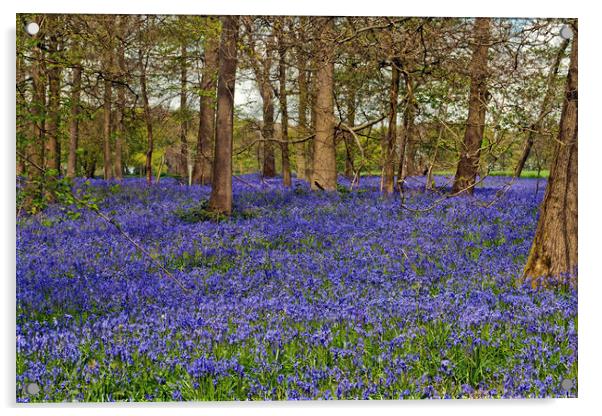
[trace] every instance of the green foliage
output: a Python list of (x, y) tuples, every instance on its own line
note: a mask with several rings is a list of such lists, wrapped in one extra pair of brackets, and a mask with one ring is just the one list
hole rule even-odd
[(175, 215), (183, 221), (189, 223), (196, 223), (206, 221), (214, 221), (218, 222), (228, 219), (225, 215), (218, 213), (213, 212), (208, 209), (208, 200), (201, 200), (198, 204), (191, 207), (185, 208), (179, 208), (174, 211)]

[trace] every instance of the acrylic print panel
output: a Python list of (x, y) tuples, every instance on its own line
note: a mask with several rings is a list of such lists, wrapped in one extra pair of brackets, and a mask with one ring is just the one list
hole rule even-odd
[(366, 17), (18, 14), (17, 19), (17, 119), (16, 398), (18, 402), (188, 401), (479, 398), (556, 398), (577, 396), (577, 20), (565, 19)]

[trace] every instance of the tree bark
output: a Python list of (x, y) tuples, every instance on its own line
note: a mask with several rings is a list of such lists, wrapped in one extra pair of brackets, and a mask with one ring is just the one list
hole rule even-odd
[(188, 121), (187, 98), (187, 56), (188, 56), (185, 42), (182, 42), (181, 49), (180, 64), (181, 76), (180, 99), (180, 114), (181, 118), (180, 123), (180, 148), (178, 166), (177, 172), (180, 177), (187, 177), (188, 173), (188, 151), (187, 136), (189, 119)]
[(573, 27), (573, 36), (569, 70), (566, 83), (565, 96), (560, 122), (560, 127), (545, 195), (540, 208), (538, 224), (522, 279), (530, 280), (532, 287), (547, 286), (553, 282), (553, 278), (569, 275), (571, 279), (576, 281), (577, 264), (578, 210), (577, 198), (578, 176), (578, 38), (577, 22)]
[(519, 178), (529, 156), (537, 135), (541, 134), (545, 118), (549, 112), (553, 97), (554, 97), (555, 85), (561, 60), (564, 55), (569, 43), (569, 40), (564, 40), (561, 44), (552, 66), (548, 75), (547, 81), (546, 92), (544, 96), (538, 116), (535, 122), (531, 125), (527, 134), (527, 139), (523, 151), (515, 169), (514, 176)]
[(386, 194), (392, 194), (394, 190), (394, 160), (397, 126), (397, 110), (400, 80), (400, 73), (398, 63), (392, 62), (391, 84), (389, 102), (389, 112), (390, 112), (388, 128), (385, 141), (385, 145), (383, 149), (384, 156), (383, 183), (383, 192)]
[[(302, 59), (298, 59), (299, 66), (298, 73), (299, 103), (298, 101), (298, 128), (301, 137), (305, 137), (308, 131), (307, 120), (308, 89), (307, 78), (307, 73), (305, 69), (305, 64)], [(297, 178), (305, 180), (307, 179), (306, 171), (307, 167), (306, 142), (301, 142), (295, 144), (296, 174)]]
[[(44, 56), (43, 51), (37, 43), (33, 48), (33, 60), (31, 64), (32, 86), (31, 119), (32, 117), (32, 138), (28, 143), (26, 148), (27, 158), (33, 166), (28, 166), (27, 176), (27, 180), (25, 184), (25, 199), (23, 205), (25, 210), (29, 212), (35, 211), (35, 201), (44, 197), (45, 193), (43, 176), (41, 171), (34, 166), (43, 166), (45, 149), (46, 92), (46, 83), (45, 72), (43, 68)], [(40, 32), (37, 42), (41, 42), (43, 36)]]
[(154, 145), (153, 136), (152, 118), (148, 95), (146, 73), (146, 65), (144, 61), (144, 52), (141, 45), (138, 54), (138, 61), (140, 69), (140, 82), (141, 90), (147, 134), (147, 148), (145, 164), (146, 178), (148, 186), (152, 184), (152, 158)]
[(58, 61), (59, 45), (56, 25), (57, 25), (56, 17), (48, 18), (51, 28), (51, 32), (49, 36), (48, 47), (49, 64), (48, 73), (48, 120), (46, 150), (46, 168), (54, 170), (58, 176), (60, 173), (60, 150), (59, 137), (60, 115), (60, 91), (61, 67)]
[(334, 118), (334, 46), (332, 42), (334, 35), (334, 18), (320, 18), (325, 25), (320, 38), (321, 49), (317, 64), (316, 83), (315, 119), (315, 128), (313, 170), (311, 185), (312, 190), (320, 189), (330, 191), (336, 190), (337, 181), (336, 162), (336, 150), (334, 136), (335, 123)]
[(232, 167), (234, 99), (237, 59), (237, 48), (239, 16), (223, 16), (222, 21), (222, 31), (219, 49), (219, 62), (216, 129), (215, 142), (215, 156), (212, 179), (212, 190), (209, 202), (209, 208), (212, 212), (229, 216), (232, 211)]
[(128, 15), (118, 15), (119, 23), (119, 31), (121, 38), (118, 50), (118, 62), (120, 83), (117, 88), (117, 101), (118, 109), (117, 132), (115, 143), (114, 168), (115, 172), (115, 179), (120, 180), (123, 178), (123, 165), (122, 161), (123, 155), (123, 149), (126, 138), (126, 124), (125, 120), (126, 106), (126, 92), (125, 87), (127, 72), (125, 57), (125, 38), (128, 21)]
[[(193, 169), (192, 184), (204, 185), (210, 184), (213, 166), (213, 150), (215, 130), (215, 111), (216, 77), (218, 69), (218, 58), (219, 40), (216, 35), (212, 32), (207, 35), (204, 53), (204, 65), (201, 82), (201, 91), (199, 113), (199, 124), (195, 162)], [(208, 17), (208, 27), (212, 28), (217, 24), (216, 19), (212, 17)]]
[(480, 153), (484, 131), (488, 97), (487, 84), (487, 59), (490, 25), (490, 18), (476, 18), (474, 30), (475, 45), (471, 65), (471, 80), (468, 116), (464, 139), (452, 189), (452, 193), (466, 192), (472, 195), (478, 172)]
[(412, 141), (415, 134), (415, 123), (416, 107), (412, 83), (408, 74), (404, 72), (404, 78), (407, 94), (403, 118), (403, 130), (400, 139), (400, 150), (397, 180), (397, 187), (402, 191), (403, 182), (406, 176), (410, 175), (410, 169), (413, 169), (412, 165), (409, 161), (410, 147), (409, 143)]
[[(354, 169), (353, 140), (353, 136), (348, 132), (344, 132), (345, 157), (345, 169), (344, 176), (352, 180), (355, 174)], [(347, 118), (346, 122), (349, 127), (353, 127), (355, 125), (356, 107), (356, 94), (355, 90), (352, 86), (347, 93)]]
[(283, 180), (283, 185), (289, 188), (292, 184), (290, 163), (289, 156), (289, 146), (287, 142), (289, 140), (288, 129), (288, 109), (286, 83), (286, 65), (285, 61), (286, 53), (286, 47), (282, 45), (283, 41), (280, 37), (279, 40), (279, 102), (281, 114), (281, 144)]
[(77, 153), (79, 137), (79, 124), (80, 104), (81, 86), (82, 68), (80, 63), (78, 63), (73, 67), (71, 97), (70, 122), (70, 133), (69, 148), (67, 172), (67, 177), (74, 178), (77, 173)]
[(274, 137), (274, 113), (273, 94), (271, 85), (267, 85), (263, 84), (260, 88), (263, 105), (263, 116), (262, 135), (265, 140), (263, 143), (263, 168), (262, 173), (264, 177), (274, 177), (276, 173), (275, 166), (275, 161), (274, 146), (272, 140)]
[(106, 53), (104, 65), (104, 94), (103, 98), (104, 102), (103, 109), (103, 153), (104, 157), (103, 161), (104, 177), (105, 180), (110, 180), (113, 176), (113, 168), (111, 158), (111, 132), (112, 90), (111, 71), (113, 63), (112, 51), (107, 51)]

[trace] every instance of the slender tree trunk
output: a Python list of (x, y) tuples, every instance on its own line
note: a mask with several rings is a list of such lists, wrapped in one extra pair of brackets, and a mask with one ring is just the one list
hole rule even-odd
[(453, 193), (464, 192), (473, 193), (479, 166), (480, 152), (483, 137), (488, 97), (487, 84), (487, 59), (490, 25), (490, 18), (476, 18), (474, 30), (475, 47), (473, 53), (471, 67), (471, 81), (468, 117), (463, 144), (452, 190)]
[(178, 167), (178, 175), (185, 178), (188, 174), (188, 148), (187, 139), (188, 125), (187, 94), (187, 51), (185, 43), (184, 41), (181, 46), (181, 60), (180, 64), (181, 74), (180, 105), (180, 113), (181, 117), (180, 126), (180, 147)]
[(578, 211), (577, 197), (578, 177), (578, 54), (578, 37), (577, 22), (574, 23), (573, 36), (569, 70), (566, 83), (565, 96), (560, 122), (560, 128), (555, 147), (554, 155), (544, 199), (541, 205), (536, 232), (524, 272), (523, 278), (531, 281), (532, 287), (547, 286), (552, 278), (567, 274), (576, 280), (577, 263)]
[(514, 176), (519, 178), (529, 156), (537, 134), (541, 134), (545, 118), (549, 112), (553, 97), (554, 97), (555, 85), (560, 64), (569, 43), (569, 40), (564, 40), (561, 45), (556, 56), (547, 78), (547, 87), (538, 116), (535, 122), (531, 125), (527, 134), (527, 139), (523, 151), (515, 169)]
[(112, 84), (110, 71), (112, 67), (112, 52), (108, 51), (106, 57), (104, 74), (105, 78), (104, 83), (104, 88), (103, 123), (103, 141), (104, 157), (103, 161), (104, 177), (105, 181), (113, 177), (113, 170), (111, 158), (111, 132), (112, 90)]
[[(200, 106), (199, 109), (199, 125), (196, 154), (192, 180), (193, 184), (199, 184), (204, 185), (210, 183), (213, 167), (213, 148), (214, 144), (216, 76), (218, 69), (218, 58), (219, 40), (216, 35), (208, 35), (204, 52), (204, 67), (202, 72)], [(208, 17), (208, 26), (215, 26), (215, 18)]]
[[(289, 188), (292, 184), (290, 163), (289, 159), (288, 130), (288, 109), (286, 85), (286, 65), (285, 61), (286, 53), (286, 48), (281, 44), (279, 48), (279, 102), (281, 113), (281, 147), (282, 159), (283, 185)], [(278, 42), (282, 43), (281, 38)]]
[[(59, 48), (56, 32), (49, 35), (48, 50), (50, 60), (48, 71), (48, 83), (49, 87), (48, 106), (48, 120), (46, 150), (46, 168), (56, 170), (60, 175), (60, 152), (59, 137), (60, 115), (60, 90), (61, 68), (58, 62), (56, 62)], [(56, 17), (52, 17), (52, 29), (57, 30), (54, 26), (57, 22), (55, 21)]]
[(209, 202), (209, 209), (213, 212), (225, 215), (230, 215), (232, 211), (232, 172), (233, 126), (234, 99), (237, 59), (237, 48), (239, 16), (223, 16), (223, 20), (221, 40), (219, 50), (219, 64), (215, 150), (215, 158), (213, 168), (211, 196)]
[[(306, 64), (299, 58), (298, 88), (299, 86), (298, 119), (298, 127), (301, 138), (306, 137), (308, 132), (307, 119), (307, 107), (308, 95), (307, 74), (304, 65)], [(297, 178), (305, 180), (307, 179), (306, 172), (307, 168), (306, 163), (306, 142), (295, 143), (296, 171)]]
[(46, 139), (45, 134), (46, 104), (46, 81), (43, 67), (44, 57), (42, 49), (37, 45), (33, 47), (33, 54), (34, 58), (31, 64), (32, 84), (33, 89), (32, 94), (31, 110), (32, 124), (32, 140), (28, 143), (26, 148), (27, 158), (33, 166), (28, 166), (28, 170), (27, 181), (25, 185), (25, 200), (23, 204), (25, 210), (29, 212), (35, 211), (35, 201), (44, 197), (45, 193), (43, 176), (41, 171), (34, 166), (43, 166), (44, 162), (45, 144)]
[(417, 131), (415, 121), (417, 110), (417, 103), (415, 97), (415, 92), (416, 84), (408, 73), (404, 73), (405, 82), (408, 93), (407, 110), (406, 115), (408, 120), (405, 122), (407, 129), (407, 133), (405, 138), (406, 142), (405, 157), (405, 176), (413, 176), (417, 174), (418, 170), (416, 164), (417, 138)]
[(410, 175), (410, 169), (414, 169), (412, 165), (409, 161), (410, 152), (409, 145), (415, 135), (415, 122), (416, 108), (413, 90), (413, 86), (410, 77), (404, 72), (404, 80), (407, 92), (407, 96), (403, 118), (403, 130), (400, 139), (400, 150), (397, 180), (397, 187), (403, 192), (403, 182), (406, 176)]
[(153, 138), (153, 133), (152, 118), (148, 95), (147, 89), (146, 70), (146, 65), (144, 61), (144, 53), (142, 49), (139, 49), (138, 53), (138, 57), (140, 69), (140, 83), (143, 102), (145, 122), (146, 122), (147, 138), (147, 148), (145, 166), (147, 184), (152, 185), (152, 158), (154, 145)]
[(79, 123), (80, 105), (81, 85), (82, 69), (81, 64), (77, 63), (73, 68), (72, 79), (70, 119), (70, 135), (68, 161), (67, 172), (67, 177), (72, 178), (76, 177), (77, 167), (77, 153), (79, 137)]
[(336, 189), (337, 182), (336, 159), (336, 150), (334, 136), (335, 123), (334, 118), (334, 47), (332, 43), (334, 28), (334, 18), (320, 18), (324, 23), (324, 28), (321, 34), (321, 46), (322, 50), (318, 61), (316, 79), (316, 87), (317, 91), (315, 105), (315, 130), (313, 172), (311, 184), (313, 190), (319, 189), (331, 191)]
[(129, 16), (125, 15), (118, 16), (119, 24), (118, 28), (121, 38), (119, 44), (117, 55), (120, 83), (117, 88), (117, 104), (118, 108), (117, 121), (117, 132), (115, 142), (114, 167), (115, 179), (120, 180), (123, 178), (123, 150), (126, 137), (126, 89), (125, 84), (127, 81), (127, 70), (125, 58), (125, 42), (124, 38), (126, 34)]
[(400, 71), (396, 62), (392, 62), (391, 84), (389, 102), (389, 112), (390, 112), (388, 129), (383, 150), (384, 156), (384, 167), (383, 171), (384, 175), (383, 180), (383, 192), (386, 194), (392, 194), (394, 190), (394, 158), (397, 127), (397, 110), (399, 90), (400, 80)]
[[(351, 179), (355, 176), (354, 167), (353, 142), (353, 136), (348, 132), (344, 132), (344, 142), (346, 155), (345, 160), (345, 169), (344, 176)], [(348, 126), (352, 128), (355, 124), (356, 106), (356, 93), (354, 88), (350, 88), (347, 94), (347, 118), (346, 122)]]
[[(317, 95), (316, 76), (315, 74), (309, 78), (310, 82), (308, 83), (309, 91), (310, 121), (310, 126), (311, 130), (315, 135), (316, 131), (316, 101)], [(309, 144), (307, 148), (306, 169), (306, 176), (311, 185), (314, 169), (314, 161), (315, 137)], [(315, 59), (312, 59), (311, 66), (312, 64), (312, 70), (317, 72), (317, 67)]]
[(263, 177), (274, 177), (276, 173), (275, 166), (275, 161), (274, 146), (272, 140), (274, 137), (274, 109), (272, 88), (269, 84), (262, 82), (261, 89), (261, 95), (263, 103), (263, 118), (262, 135), (265, 141), (263, 143), (264, 154), (263, 161)]

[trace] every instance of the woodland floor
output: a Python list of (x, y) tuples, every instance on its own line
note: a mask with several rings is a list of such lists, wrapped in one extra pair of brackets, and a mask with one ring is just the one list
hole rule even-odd
[[(537, 291), (516, 284), (531, 245), (546, 179), (519, 179), (489, 207), (485, 207), (510, 178), (488, 177), (472, 197), (442, 199), (440, 194), (424, 191), (424, 178), (410, 178), (404, 206), (425, 211), (415, 212), (401, 207), (400, 195), (386, 199), (379, 193), (379, 178), (362, 178), (361, 187), (350, 192), (344, 178), (338, 193), (313, 193), (299, 180), (287, 191), (278, 178), (262, 181), (253, 174), (234, 181), (235, 216), (223, 221), (204, 220), (201, 201), (209, 197), (210, 187), (184, 186), (169, 178), (149, 187), (140, 179), (127, 179), (120, 183), (95, 180), (78, 182), (77, 189), (97, 199), (100, 211), (116, 220), (125, 232), (142, 245), (190, 290), (185, 292), (136, 249), (118, 231), (90, 210), (51, 205), (43, 214), (17, 220), (17, 401), (201, 400), (466, 398), (485, 397), (575, 397), (577, 393), (577, 290), (566, 286)], [(438, 185), (444, 187), (446, 178), (437, 177)], [(32, 382), (41, 389), (32, 393)]]

